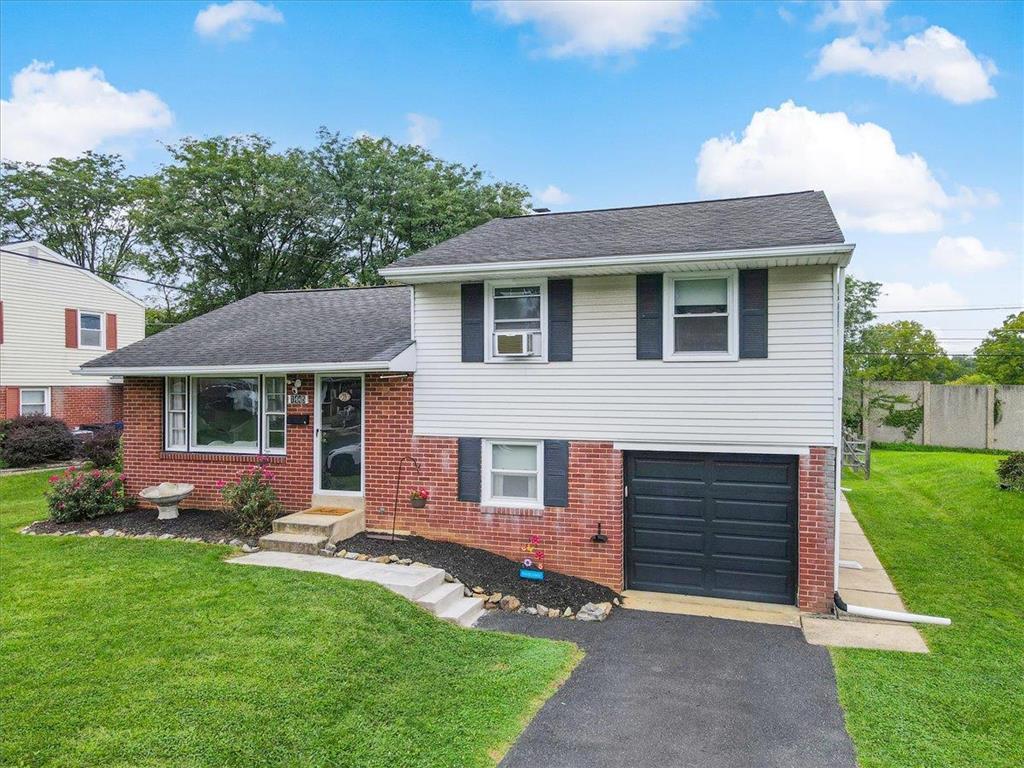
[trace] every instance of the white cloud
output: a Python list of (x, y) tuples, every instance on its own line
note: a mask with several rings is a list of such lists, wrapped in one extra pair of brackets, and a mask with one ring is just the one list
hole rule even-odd
[(231, 2), (220, 4), (213, 3), (199, 12), (194, 20), (194, 30), (203, 38), (237, 41), (246, 39), (251, 35), (255, 24), (260, 22), (278, 24), (284, 21), (283, 14), (270, 4), (264, 4), (250, 0), (232, 0)]
[(538, 201), (546, 205), (563, 205), (571, 201), (572, 197), (557, 186), (553, 185), (549, 185), (536, 195)]
[(955, 104), (965, 104), (995, 97), (996, 92), (989, 80), (998, 72), (996, 65), (984, 56), (980, 58), (970, 51), (964, 40), (939, 26), (931, 26), (921, 34), (908, 36), (903, 42), (885, 43), (869, 48), (856, 36), (836, 39), (822, 49), (814, 73), (817, 77), (839, 73), (855, 73), (878, 77), (917, 89), (927, 90)]
[(703, 8), (703, 0), (579, 0), (572, 2), (557, 0), (497, 0), (486, 2), (476, 0), (474, 9), (492, 12), (499, 21), (512, 25), (532, 24), (544, 41), (543, 53), (553, 58), (622, 55), (646, 48), (663, 39), (670, 45), (678, 44)]
[(415, 113), (408, 113), (406, 117), (407, 123), (407, 136), (409, 143), (425, 148), (429, 146), (440, 135), (441, 124), (438, 119), (426, 115)]
[(922, 309), (953, 308), (965, 306), (967, 299), (946, 282), (931, 283), (918, 287), (906, 282), (883, 282), (876, 309), (880, 312), (892, 312)]
[(43, 163), (56, 156), (73, 157), (87, 150), (94, 150), (110, 139), (124, 139), (169, 126), (173, 119), (170, 109), (156, 94), (145, 90), (122, 92), (108, 82), (99, 68), (81, 68), (53, 71), (53, 64), (35, 61), (11, 77), (11, 99), (0, 101), (0, 151), (5, 159)]
[(986, 248), (978, 238), (967, 236), (960, 237), (942, 236), (931, 251), (931, 260), (934, 266), (954, 272), (969, 273), (998, 268), (1008, 263), (1010, 259), (1008, 254), (998, 250)]
[(943, 210), (988, 201), (987, 193), (962, 189), (954, 196), (948, 194), (932, 173), (925, 159), (916, 153), (900, 154), (889, 131), (874, 123), (854, 123), (844, 112), (820, 113), (787, 101), (778, 108), (767, 108), (755, 113), (739, 139), (734, 135), (712, 138), (704, 142), (697, 158), (697, 182), (700, 193), (712, 197), (768, 194), (809, 189), (825, 190), (842, 226), (888, 233), (905, 233), (938, 230), (943, 224)]
[(838, 2), (827, 2), (814, 19), (812, 26), (819, 30), (832, 25), (853, 26), (860, 38), (867, 40), (876, 40), (881, 38), (888, 29), (888, 24), (884, 16), (890, 0), (838, 0)]

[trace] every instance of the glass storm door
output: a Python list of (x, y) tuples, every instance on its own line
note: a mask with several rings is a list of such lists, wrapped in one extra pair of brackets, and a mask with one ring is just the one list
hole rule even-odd
[(317, 436), (319, 443), (318, 491), (335, 492), (362, 493), (362, 382), (360, 377), (323, 376), (319, 378), (318, 397), (318, 425)]

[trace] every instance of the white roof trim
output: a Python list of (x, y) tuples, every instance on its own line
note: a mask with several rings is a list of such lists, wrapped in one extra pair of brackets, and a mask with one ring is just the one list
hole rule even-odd
[(392, 370), (390, 361), (372, 361), (374, 362), (320, 363), (258, 364), (222, 366), (172, 366), (88, 368), (70, 369), (72, 374), (86, 376), (150, 376), (214, 374), (277, 373), (330, 372), (367, 371), (388, 371)]
[(810, 256), (832, 256), (831, 261), (845, 267), (849, 262), (856, 244), (841, 243), (763, 248), (655, 254), (640, 254), (488, 263), (436, 265), (416, 267), (391, 266), (379, 271), (383, 277), (414, 283), (437, 281), (458, 276), (481, 275), (509, 272), (537, 272), (619, 266), (648, 267), (669, 264), (678, 264), (730, 260), (740, 261), (770, 258)]
[(34, 256), (29, 253), (22, 253), (20, 249), (27, 249), (31, 247), (35, 247), (44, 252), (46, 259), (64, 263), (136, 304), (141, 308), (146, 309), (144, 301), (116, 285), (113, 284), (87, 269), (83, 268), (37, 241), (22, 241), (20, 242), (0, 244), (5, 255), (14, 256), (19, 255), (30, 259)]
[(718, 443), (712, 444), (656, 443), (638, 442), (613, 442), (613, 449), (621, 451), (691, 452), (696, 453), (731, 453), (754, 454), (793, 455), (809, 455), (809, 447), (805, 445), (791, 446), (760, 444), (741, 444), (733, 445)]

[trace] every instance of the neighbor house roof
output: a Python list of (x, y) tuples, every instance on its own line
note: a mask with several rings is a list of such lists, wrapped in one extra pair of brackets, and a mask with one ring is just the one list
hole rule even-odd
[(844, 237), (823, 191), (807, 191), (786, 194), (658, 205), (512, 217), (494, 219), (467, 232), (397, 262), (381, 273), (399, 279), (421, 269), (491, 264), (558, 261), (612, 257), (756, 250), (844, 243)]
[(206, 370), (300, 370), (357, 367), (383, 369), (411, 344), (411, 293), (409, 287), (388, 287), (264, 292), (250, 296), (83, 364), (80, 373), (102, 372), (126, 375), (168, 371), (199, 372)]

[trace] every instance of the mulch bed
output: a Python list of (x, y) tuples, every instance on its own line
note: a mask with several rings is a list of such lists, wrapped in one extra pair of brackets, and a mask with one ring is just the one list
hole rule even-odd
[(156, 509), (139, 509), (138, 510), (81, 521), (58, 523), (48, 520), (36, 521), (27, 530), (40, 535), (72, 533), (87, 534), (93, 530), (103, 532), (112, 529), (131, 536), (150, 534), (157, 537), (167, 534), (183, 539), (192, 538), (211, 543), (223, 543), (234, 539), (253, 545), (256, 540), (239, 536), (230, 529), (223, 514), (218, 511), (194, 510), (179, 510), (179, 517), (171, 520), (158, 520)]
[(539, 582), (522, 579), (519, 575), (519, 563), (487, 551), (458, 544), (410, 536), (392, 542), (388, 539), (372, 538), (363, 532), (338, 543), (338, 547), (374, 557), (394, 554), (402, 558), (409, 558), (447, 571), (469, 588), (480, 586), (488, 593), (514, 594), (525, 606), (542, 605), (553, 608), (570, 608), (575, 612), (586, 603), (610, 602), (619, 595), (612, 589), (587, 580), (546, 570), (544, 580)]

